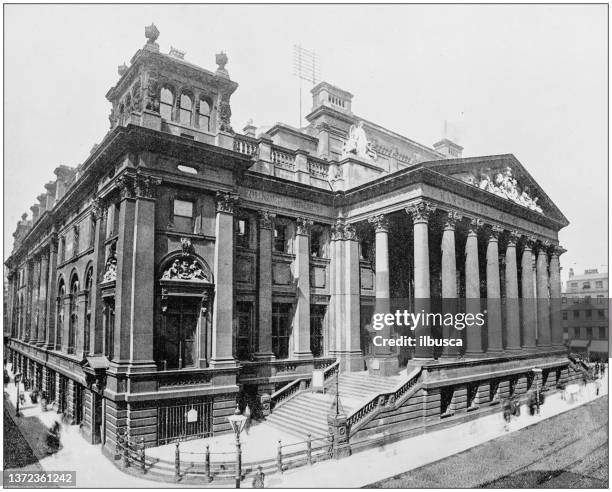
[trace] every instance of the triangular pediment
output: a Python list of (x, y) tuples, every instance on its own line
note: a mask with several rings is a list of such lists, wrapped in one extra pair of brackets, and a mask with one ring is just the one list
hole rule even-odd
[(461, 181), (473, 187), (519, 205), (527, 209), (555, 220), (565, 225), (569, 223), (563, 214), (535, 180), (512, 154), (505, 155), (451, 159), (423, 163), (423, 166), (437, 172)]

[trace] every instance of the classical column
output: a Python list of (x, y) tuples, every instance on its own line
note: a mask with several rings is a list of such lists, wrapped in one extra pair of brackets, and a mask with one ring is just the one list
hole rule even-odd
[[(465, 278), (466, 284), (466, 313), (471, 313), (475, 315), (481, 312), (480, 279), (478, 249), (478, 238), (477, 236), (478, 228), (482, 227), (483, 223), (482, 219), (471, 219), (466, 242)], [(482, 343), (482, 326), (474, 325), (466, 328), (466, 334), (467, 342), (466, 355), (473, 357), (483, 354)]]
[(340, 327), (343, 325), (345, 305), (342, 298), (342, 293), (344, 289), (344, 246), (343, 239), (345, 223), (344, 219), (340, 218), (331, 226), (331, 247), (330, 270), (330, 301), (329, 308), (332, 316), (330, 325), (329, 350), (330, 356), (340, 358), (340, 353), (344, 345), (344, 332)]
[(23, 341), (27, 342), (31, 339), (32, 316), (33, 279), (33, 260), (29, 258), (26, 262), (26, 268), (25, 273), (26, 285), (25, 308), (25, 322), (23, 336)]
[(41, 257), (37, 255), (33, 261), (32, 289), (31, 304), (32, 308), (31, 325), (31, 330), (30, 343), (35, 344), (38, 342), (39, 316), (40, 312), (39, 307), (40, 274), (41, 268)]
[[(414, 268), (414, 288), (415, 312), (429, 312), (431, 305), (430, 278), (429, 252), (428, 237), (428, 221), (434, 209), (427, 201), (419, 201), (406, 210), (412, 215), (413, 226)], [(418, 342), (432, 335), (431, 327), (424, 324), (419, 324), (413, 332), (416, 339), (416, 343), (414, 353), (414, 358), (418, 360), (429, 360), (433, 358), (433, 348), (422, 345)]]
[(39, 293), (39, 315), (38, 330), (37, 345), (44, 345), (46, 340), (47, 322), (47, 299), (49, 275), (49, 254), (47, 251), (43, 251), (41, 258), (41, 269)]
[(299, 217), (296, 221), (295, 254), (294, 275), (297, 280), (297, 301), (293, 321), (293, 358), (311, 358), (312, 354), (310, 350), (310, 260), (309, 240), (310, 232), (313, 221), (305, 218)]
[(487, 309), (488, 346), (487, 351), (493, 353), (503, 352), (502, 325), (501, 298), (500, 272), (498, 242), (499, 235), (503, 229), (494, 224), (490, 229), (487, 250)]
[(534, 295), (534, 286), (532, 260), (532, 248), (535, 242), (534, 237), (526, 237), (524, 243), (521, 262), (522, 278), (521, 277), (522, 293), (522, 299), (521, 303), (522, 307), (522, 347), (525, 349), (534, 349), (536, 346), (536, 313)]
[(233, 334), (233, 295), (234, 231), (233, 216), (237, 197), (229, 193), (217, 192), (216, 232), (214, 270), (214, 280), (216, 284), (216, 288), (213, 305), (212, 349), (210, 366), (213, 368), (236, 365), (232, 354)]
[(554, 348), (563, 349), (563, 328), (561, 318), (562, 307), (561, 296), (561, 289), (560, 266), (559, 256), (566, 251), (559, 246), (555, 246), (551, 249), (550, 270), (550, 287), (551, 309), (551, 341)]
[(346, 224), (343, 229), (342, 239), (339, 243), (343, 249), (343, 264), (340, 268), (344, 279), (341, 292), (341, 298), (344, 302), (342, 329), (343, 333), (343, 344), (339, 355), (345, 371), (363, 371), (363, 361), (360, 338), (360, 286), (359, 243), (355, 227), (350, 224)]
[(520, 313), (518, 295), (518, 276), (517, 265), (516, 244), (520, 235), (515, 231), (510, 231), (505, 255), (505, 267), (506, 319), (507, 351), (519, 351), (521, 347), (520, 324)]
[(258, 349), (255, 355), (255, 359), (273, 360), (275, 357), (272, 351), (272, 346), (271, 339), (272, 333), (271, 329), (272, 325), (272, 249), (273, 219), (276, 216), (268, 211), (259, 211), (259, 266), (258, 289)]
[(90, 298), (92, 304), (91, 308), (92, 316), (90, 323), (90, 355), (96, 355), (103, 354), (103, 337), (104, 333), (103, 326), (103, 317), (104, 303), (102, 300), (100, 284), (102, 280), (105, 268), (106, 252), (105, 242), (106, 236), (106, 225), (108, 208), (108, 204), (100, 198), (95, 198), (92, 204), (91, 213), (95, 221), (94, 240), (94, 255), (92, 277), (92, 290)]
[(537, 287), (537, 309), (538, 329), (537, 348), (550, 349), (551, 345), (550, 306), (550, 297), (548, 283), (548, 256), (547, 251), (551, 244), (548, 242), (544, 242), (538, 245), (536, 265)]
[[(446, 216), (441, 245), (442, 255), (442, 298), (443, 314), (449, 313), (454, 315), (457, 311), (457, 272), (456, 261), (455, 230), (457, 222), (461, 220), (462, 216), (457, 211), (449, 211)], [(443, 339), (460, 338), (462, 333), (456, 330), (453, 326), (443, 326)], [(456, 357), (459, 353), (459, 347), (449, 346), (443, 348), (443, 357)]]
[[(388, 219), (383, 215), (378, 215), (367, 220), (374, 225), (375, 231), (375, 260), (376, 288), (376, 300), (375, 313), (384, 315), (390, 311), (389, 257), (388, 244), (388, 236), (389, 226)], [(371, 374), (382, 375), (389, 375), (396, 374), (398, 369), (398, 362), (390, 347), (386, 345), (378, 346), (375, 342), (373, 356), (368, 362), (368, 369)], [(390, 339), (392, 332), (391, 326), (385, 326), (374, 334), (375, 337), (380, 337), (379, 340)]]
[(46, 301), (46, 327), (45, 348), (50, 349), (55, 349), (56, 315), (56, 311), (57, 281), (56, 276), (58, 245), (57, 238), (54, 234), (49, 243), (49, 247), (48, 251), (49, 255), (49, 264)]

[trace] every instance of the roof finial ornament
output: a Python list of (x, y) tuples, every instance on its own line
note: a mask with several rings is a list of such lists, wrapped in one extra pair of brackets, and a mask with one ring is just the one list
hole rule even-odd
[(127, 71), (128, 70), (128, 66), (124, 62), (122, 65), (118, 66), (118, 72), (119, 76), (123, 76)]
[(219, 75), (229, 78), (229, 76), (228, 72), (225, 68), (225, 66), (228, 62), (228, 58), (226, 53), (223, 51), (219, 52), (221, 53), (216, 54), (216, 62), (218, 66), (216, 73)]
[(159, 36), (160, 33), (154, 23), (150, 25), (145, 27), (145, 36), (147, 39), (147, 43), (150, 44), (155, 44), (155, 42)]

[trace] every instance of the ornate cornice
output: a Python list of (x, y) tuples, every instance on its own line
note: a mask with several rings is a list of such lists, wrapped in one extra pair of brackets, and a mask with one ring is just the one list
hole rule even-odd
[(138, 174), (135, 180), (135, 188), (136, 196), (140, 198), (144, 198), (155, 199), (156, 197), (157, 187), (161, 184), (162, 180), (161, 179), (146, 175)]
[(274, 220), (277, 215), (266, 210), (259, 210), (258, 213), (259, 229), (272, 229)]
[(405, 209), (407, 213), (411, 215), (414, 223), (424, 222), (427, 223), (429, 219), (435, 208), (429, 201), (421, 200), (410, 206)]
[(238, 201), (238, 197), (232, 193), (218, 191), (216, 195), (217, 212), (222, 213), (233, 214), (237, 205)]
[(381, 232), (388, 233), (389, 231), (389, 223), (388, 218), (382, 214), (368, 218), (368, 222), (374, 225), (375, 231), (377, 233)]
[(296, 220), (297, 227), (296, 230), (296, 234), (299, 235), (308, 235), (310, 234), (310, 230), (314, 222), (310, 219), (299, 217)]
[(135, 180), (133, 175), (128, 174), (124, 174), (117, 178), (117, 183), (120, 193), (121, 199), (133, 199), (136, 197)]

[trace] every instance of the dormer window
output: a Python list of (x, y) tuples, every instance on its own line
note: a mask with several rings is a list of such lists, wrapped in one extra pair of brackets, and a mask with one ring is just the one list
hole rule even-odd
[(161, 89), (160, 100), (160, 114), (162, 118), (170, 122), (172, 118), (172, 110), (174, 103), (174, 94), (169, 88), (165, 87)]
[(193, 109), (193, 105), (192, 98), (187, 94), (182, 94), (180, 100), (180, 105), (179, 120), (181, 124), (186, 125), (191, 125)]
[(209, 132), (210, 128), (210, 105), (205, 99), (201, 98), (199, 102), (198, 119), (198, 124), (199, 128)]

